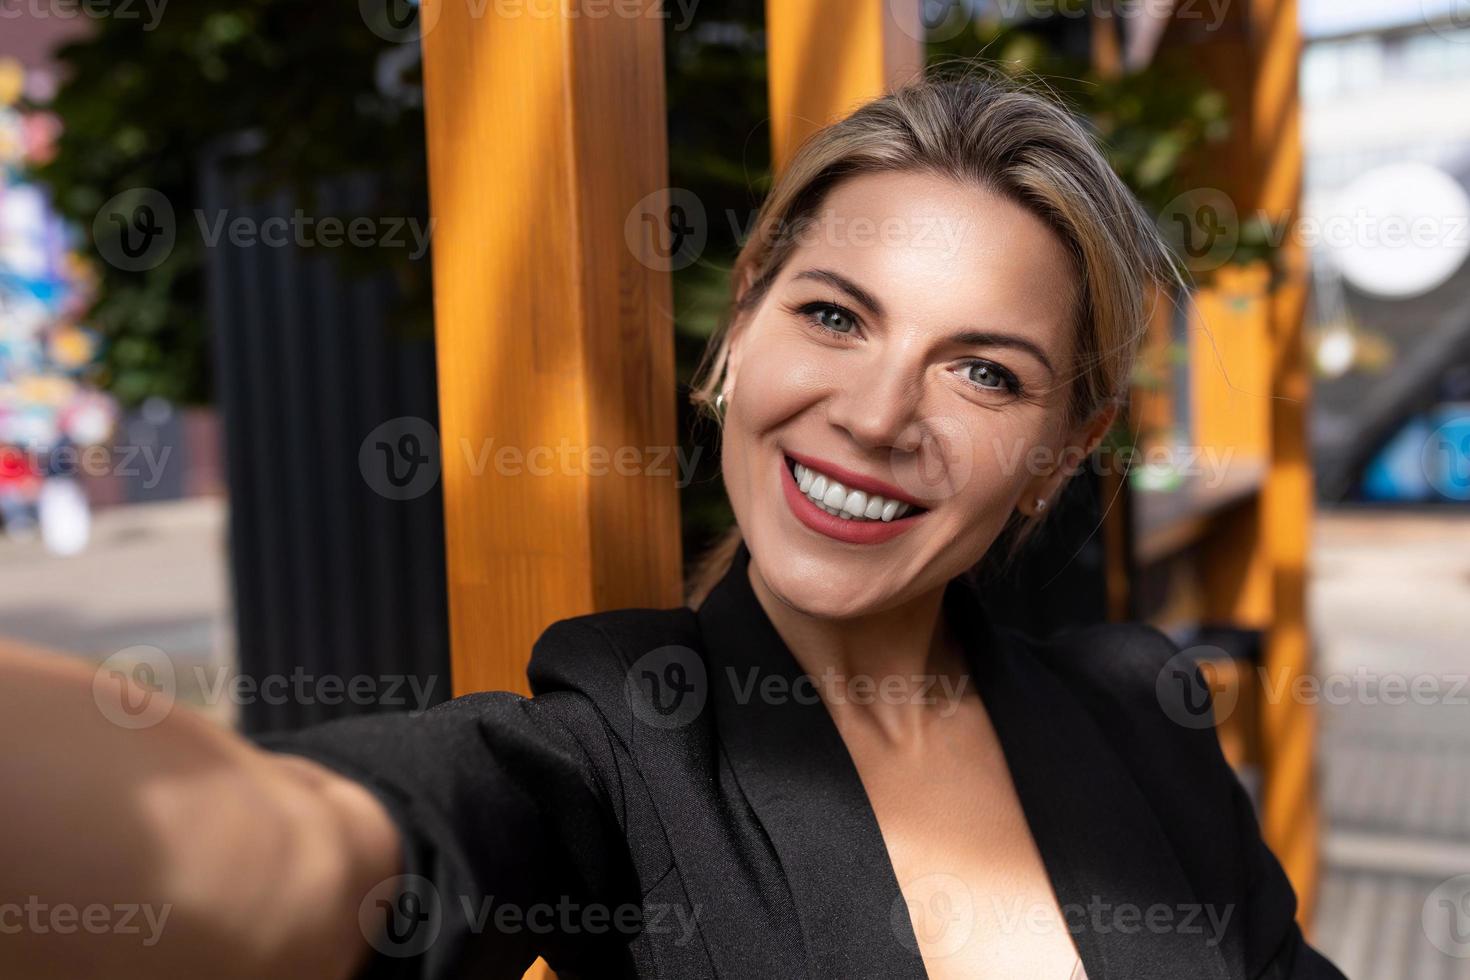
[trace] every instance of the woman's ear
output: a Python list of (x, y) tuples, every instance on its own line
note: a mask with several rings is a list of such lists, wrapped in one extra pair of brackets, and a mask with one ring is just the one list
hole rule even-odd
[(743, 324), (743, 318), (737, 318), (730, 326), (731, 335), (727, 355), (721, 390), (725, 393), (727, 398), (733, 398), (742, 356), (745, 332), (742, 328)]
[[(735, 314), (728, 328), (730, 335), (722, 390), (726, 393), (727, 398), (733, 397), (749, 320), (754, 316), (754, 311), (744, 310)], [(737, 309), (740, 305), (739, 300), (744, 298), (754, 281), (754, 275), (747, 269), (740, 274), (741, 284), (737, 292)]]
[(1090, 456), (1106, 436), (1118, 416), (1119, 408), (1116, 403), (1109, 403), (1095, 413), (1091, 419), (1080, 428), (1078, 444), (1082, 451), (1082, 459)]
[(754, 284), (755, 280), (754, 272), (749, 266), (737, 271), (737, 278), (734, 298), (737, 305), (742, 302)]
[(1036, 517), (1054, 501), (1061, 486), (1081, 468), (1109, 431), (1118, 414), (1118, 405), (1109, 404), (1095, 413), (1071, 432), (1064, 446), (1056, 465), (1047, 472), (1036, 474), (1029, 483), (1018, 507), (1026, 515)]

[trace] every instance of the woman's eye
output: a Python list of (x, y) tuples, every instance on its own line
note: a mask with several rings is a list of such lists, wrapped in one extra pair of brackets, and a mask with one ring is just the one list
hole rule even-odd
[(997, 365), (986, 362), (974, 362), (967, 367), (966, 372), (968, 380), (978, 387), (992, 390), (1009, 391), (1015, 391), (1018, 386), (1013, 375)]
[(828, 305), (819, 305), (812, 308), (812, 316), (820, 326), (837, 333), (849, 333), (855, 326), (853, 319), (842, 309)]

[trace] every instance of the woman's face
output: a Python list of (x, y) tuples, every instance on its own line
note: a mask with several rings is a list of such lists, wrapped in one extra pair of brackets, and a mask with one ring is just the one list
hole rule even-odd
[[(812, 616), (842, 618), (880, 611), (939, 587), (980, 559), (1016, 509), (1034, 514), (1036, 497), (1050, 500), (1065, 474), (1050, 461), (1100, 435), (1105, 419), (1082, 430), (1067, 423), (1077, 272), (1062, 242), (1029, 210), (979, 187), (929, 175), (878, 174), (849, 179), (833, 190), (760, 305), (735, 329), (724, 391), (729, 400), (723, 434), (723, 473), (735, 516), (765, 584), (787, 604)], [(824, 508), (860, 515), (844, 520)]]

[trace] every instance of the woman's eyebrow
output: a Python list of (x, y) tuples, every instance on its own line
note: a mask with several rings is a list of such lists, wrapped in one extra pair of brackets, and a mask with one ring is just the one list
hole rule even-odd
[(833, 271), (825, 269), (807, 269), (794, 276), (793, 280), (811, 280), (825, 283), (845, 292), (860, 304), (866, 307), (872, 314), (880, 319), (885, 316), (885, 311), (881, 303), (870, 293), (847, 278)]
[(964, 331), (953, 335), (947, 339), (952, 344), (963, 346), (1004, 347), (1018, 350), (1028, 353), (1038, 360), (1054, 378), (1056, 374), (1056, 370), (1040, 346), (1028, 339), (1013, 334), (979, 331)]
[[(1055, 376), (1057, 372), (1042, 348), (1026, 338), (1011, 334), (985, 331), (963, 331), (949, 337), (947, 341), (958, 346), (1004, 347), (1027, 352), (1040, 362), (1050, 375)], [(869, 292), (839, 273), (826, 269), (807, 269), (796, 274), (792, 280), (810, 280), (825, 283), (846, 293), (880, 319), (886, 315), (882, 304)]]

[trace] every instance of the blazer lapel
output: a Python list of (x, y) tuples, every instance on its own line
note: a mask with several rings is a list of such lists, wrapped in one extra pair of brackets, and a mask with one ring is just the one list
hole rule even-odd
[(877, 821), (852, 759), (823, 703), (760, 605), (748, 580), (749, 551), (742, 542), (729, 572), (702, 603), (698, 613), (708, 661), (710, 698), (719, 737), (744, 794), (767, 833), (789, 885), (806, 945), (811, 976), (846, 980), (853, 977), (924, 978), (926, 974)]
[[(947, 587), (943, 607), (966, 646), (972, 677), (995, 727), (1025, 815), (1090, 980), (1165, 980), (1228, 977), (1219, 948), (1207, 944), (1208, 931), (1179, 928), (1183, 916), (1198, 925), (1207, 921), (1150, 805), (1081, 702), (1016, 637), (991, 627), (975, 586), (960, 577)], [(828, 711), (760, 605), (748, 579), (749, 550), (742, 542), (727, 573), (697, 611), (709, 669), (708, 683), (717, 732), (739, 784), (781, 861), (807, 946), (809, 971), (816, 977), (927, 978), (880, 828), (853, 761)]]
[(955, 579), (946, 594), (945, 608), (965, 641), (972, 675), (1000, 740), (1024, 812), (1090, 980), (1128, 980), (1229, 977), (1219, 946), (1211, 944), (1207, 918), (1154, 812), (1121, 759), (1079, 699), (1014, 634), (994, 628), (983, 612), (979, 590), (965, 579)]

